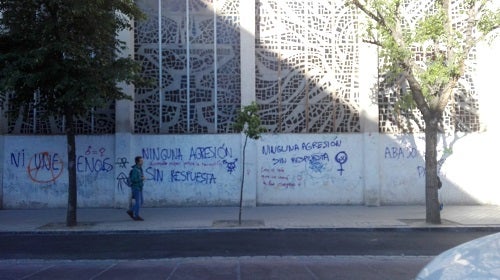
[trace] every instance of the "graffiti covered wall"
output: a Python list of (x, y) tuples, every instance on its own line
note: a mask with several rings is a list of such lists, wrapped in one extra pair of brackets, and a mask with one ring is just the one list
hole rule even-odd
[(258, 154), (259, 159), (258, 182), (258, 194), (259, 202), (263, 204), (363, 204), (362, 159), (362, 154), (358, 149), (361, 145), (361, 135), (346, 134), (332, 135), (327, 134), (319, 135), (295, 135), (265, 135), (259, 143)]
[[(156, 206), (168, 205), (172, 206), (201, 205), (227, 205), (236, 204), (239, 198), (239, 191), (241, 175), (240, 135), (227, 135), (223, 136), (207, 135), (202, 138), (198, 136), (175, 136), (135, 136), (133, 140), (135, 153), (130, 155), (130, 159), (133, 160), (134, 155), (141, 155), (144, 160), (143, 168), (146, 178), (144, 199), (149, 200), (149, 205)], [(127, 158), (122, 155), (122, 159)]]
[[(3, 187), (4, 193), (4, 208), (10, 208), (63, 207), (67, 204), (67, 196), (68, 182), (66, 140), (65, 136), (7, 136), (4, 142), (4, 183)], [(114, 196), (114, 155), (113, 136), (79, 136), (77, 140), (77, 155), (75, 164), (77, 173), (78, 201), (80, 206), (91, 207), (100, 207), (109, 206), (111, 200)]]
[[(146, 204), (150, 206), (228, 205), (235, 204), (239, 198), (241, 172), (240, 135), (212, 136), (204, 137), (204, 141), (200, 142), (197, 136), (131, 136), (119, 139), (129, 141), (127, 146), (113, 136), (108, 136), (78, 136), (76, 168), (77, 174), (78, 205), (82, 207), (99, 207), (122, 206), (127, 205), (129, 190), (127, 184), (127, 177), (136, 156), (141, 156), (145, 159), (143, 169), (146, 177), (145, 190)], [(4, 208), (66, 207), (67, 202), (68, 177), (66, 144), (64, 136), (6, 136), (4, 145), (3, 170)]]
[[(424, 204), (425, 165), (424, 154), (425, 141), (423, 135), (386, 135), (374, 134), (369, 137), (359, 134), (265, 134), (259, 141), (249, 141), (246, 154), (244, 200), (245, 205), (325, 204), (360, 205), (367, 203), (367, 188), (377, 193), (380, 205)], [(145, 203), (147, 207), (184, 206), (238, 206), (243, 167), (242, 146), (245, 137), (239, 134), (207, 135), (202, 137), (195, 135), (124, 135), (77, 136), (77, 170), (78, 207), (125, 207), (128, 202), (129, 191), (126, 178), (136, 155), (144, 157), (145, 189)], [(7, 209), (26, 208), (47, 208), (66, 207), (68, 182), (66, 141), (64, 136), (1, 136), (2, 148), (0, 169), (2, 207)], [(485, 133), (441, 136), (438, 148), (438, 172), (443, 184), (440, 194), (442, 200), (449, 204), (500, 204), (500, 200), (495, 183), (495, 167), (486, 163), (485, 158), (498, 157), (493, 139)]]

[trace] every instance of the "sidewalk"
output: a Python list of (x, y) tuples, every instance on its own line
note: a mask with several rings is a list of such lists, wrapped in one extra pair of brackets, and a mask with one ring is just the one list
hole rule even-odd
[(258, 229), (372, 229), (397, 229), (440, 228), (451, 229), (486, 228), (492, 230), (500, 229), (500, 206), (470, 206), (446, 205), (441, 213), (442, 225), (431, 225), (425, 223), (425, 206), (421, 205), (414, 206), (383, 206), (377, 207), (355, 206), (261, 206), (242, 209), (242, 224), (238, 225), (239, 207), (203, 207), (169, 208), (141, 208), (141, 215), (146, 221), (134, 221), (125, 213), (125, 209), (95, 208), (77, 209), (77, 216), (78, 226), (72, 227), (65, 227), (66, 215), (66, 209), (6, 210), (0, 210), (0, 233), (65, 231), (69, 232), (88, 231), (104, 232), (125, 231), (160, 231), (185, 230)]

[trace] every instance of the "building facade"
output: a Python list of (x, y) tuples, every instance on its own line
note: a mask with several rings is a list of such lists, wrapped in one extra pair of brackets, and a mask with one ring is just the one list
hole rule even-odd
[[(120, 34), (129, 46), (127, 55), (132, 55), (141, 63), (143, 76), (156, 80), (154, 85), (142, 88), (124, 87), (134, 101), (118, 101), (105, 108), (97, 109), (78, 121), (77, 164), (79, 205), (85, 207), (125, 206), (128, 195), (125, 178), (135, 155), (143, 155), (148, 179), (146, 183), (146, 204), (152, 206), (214, 206), (236, 205), (239, 198), (239, 188), (243, 172), (245, 172), (244, 205), (305, 204), (424, 204), (424, 140), (419, 112), (395, 110), (396, 102), (405, 91), (404, 85), (394, 86), (385, 83), (376, 48), (362, 41), (361, 15), (338, 0), (300, 1), (261, 0), (255, 1), (231, 0), (141, 0), (136, 2), (147, 16), (146, 20), (135, 23), (135, 30)], [(494, 66), (498, 65), (498, 41), (490, 45), (481, 45), (473, 51), (468, 70), (447, 109), (442, 124), (443, 132), (439, 146), (439, 172), (445, 185), (442, 192), (445, 203), (470, 204), (498, 204), (493, 166), (482, 163), (497, 154), (494, 143), (498, 125), (494, 121), (496, 96)], [(37, 117), (42, 113), (32, 110), (30, 114), (17, 120), (4, 118), (1, 125), (0, 201), (3, 208), (64, 207), (66, 202), (67, 186), (66, 156), (63, 119), (44, 119)], [(249, 145), (245, 170), (241, 170), (244, 135), (235, 134), (232, 126), (240, 109), (254, 100), (259, 106), (261, 119), (268, 132)], [(406, 21), (415, 22), (427, 7), (418, 1), (406, 1)], [(0, 100), (0, 111), (9, 111), (8, 100)]]

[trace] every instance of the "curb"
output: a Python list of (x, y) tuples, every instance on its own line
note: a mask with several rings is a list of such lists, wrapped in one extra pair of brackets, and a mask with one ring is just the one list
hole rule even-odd
[(73, 230), (69, 229), (65, 230), (44, 230), (22, 231), (0, 231), (0, 236), (25, 235), (120, 235), (143, 234), (166, 234), (189, 233), (197, 233), (204, 232), (208, 233), (249, 232), (493, 232), (500, 232), (500, 226), (462, 226), (458, 227), (442, 226), (416, 227), (371, 227), (367, 228), (353, 227), (318, 228), (233, 228), (226, 228), (180, 229), (152, 230)]

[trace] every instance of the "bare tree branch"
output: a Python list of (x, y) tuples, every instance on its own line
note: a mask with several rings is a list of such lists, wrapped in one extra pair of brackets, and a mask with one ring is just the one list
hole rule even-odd
[(382, 45), (379, 41), (373, 40), (371, 40), (363, 39), (362, 42), (374, 45), (381, 47)]

